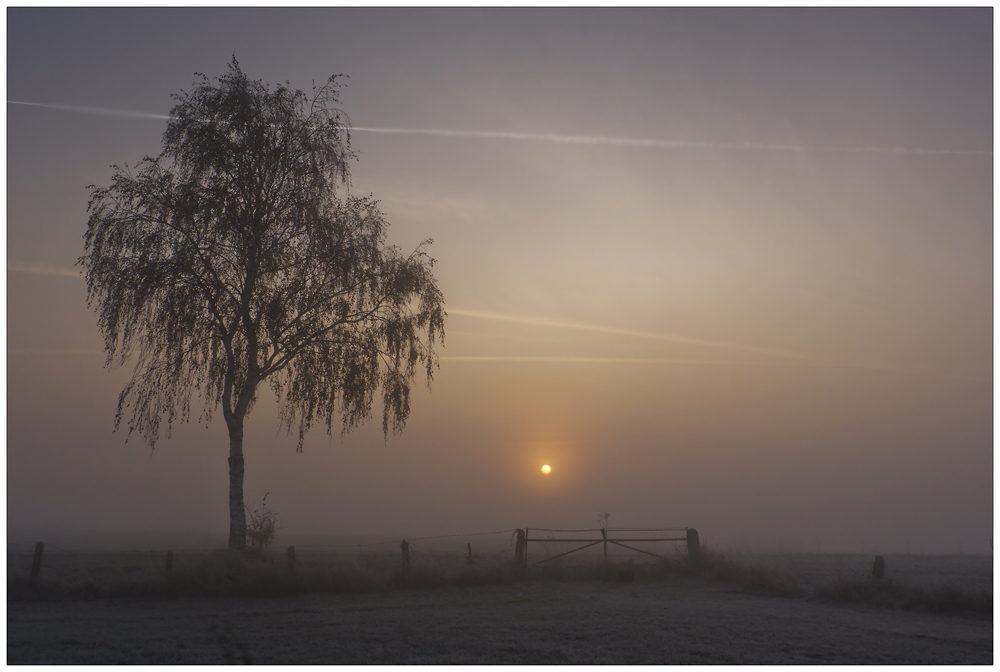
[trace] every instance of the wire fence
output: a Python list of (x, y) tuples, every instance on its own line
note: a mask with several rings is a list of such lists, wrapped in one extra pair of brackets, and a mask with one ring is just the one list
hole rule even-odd
[[(454, 533), (351, 543), (304, 543), (291, 546), (277, 545), (265, 550), (258, 558), (273, 566), (314, 573), (333, 572), (386, 576), (403, 571), (426, 571), (446, 574), (472, 570), (485, 571), (503, 567), (528, 570), (539, 565), (569, 567), (596, 562), (643, 561), (676, 557), (688, 549), (676, 543), (684, 537), (666, 539), (663, 534), (684, 534), (688, 528), (616, 528), (511, 528), (482, 532)], [(203, 573), (220, 562), (227, 552), (222, 548), (170, 548), (118, 550), (102, 550), (48, 542), (40, 550), (34, 541), (7, 541), (8, 579), (38, 575), (34, 568), (44, 554), (43, 576), (66, 585), (90, 582), (148, 580), (174, 572)]]
[(563, 529), (535, 528), (526, 528), (533, 531), (560, 533), (577, 533), (598, 532), (605, 531), (609, 533), (616, 532), (630, 531), (639, 532), (685, 532), (690, 528), (682, 527), (667, 527), (647, 528), (625, 527), (590, 528), (578, 529)]

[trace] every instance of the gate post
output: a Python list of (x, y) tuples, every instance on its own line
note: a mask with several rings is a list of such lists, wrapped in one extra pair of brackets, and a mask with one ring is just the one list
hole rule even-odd
[(521, 529), (516, 529), (515, 564), (515, 568), (522, 569), (526, 563), (526, 539), (525, 530)]
[(873, 563), (872, 580), (873, 585), (877, 585), (884, 580), (885, 568), (885, 562), (883, 556), (876, 556)]
[(700, 558), (700, 544), (697, 530), (693, 528), (686, 528), (687, 536), (687, 543), (689, 558), (692, 562), (697, 562)]
[(404, 574), (408, 574), (411, 567), (410, 560), (409, 545), (407, 541), (403, 540), (401, 543), (402, 559), (402, 569)]
[(603, 546), (604, 562), (607, 562), (607, 554), (608, 550), (607, 537), (607, 531), (605, 527), (600, 529), (603, 539), (604, 539)]
[(40, 573), (45, 543), (40, 541), (36, 543), (34, 553), (32, 564), (30, 579), (29, 583), (33, 586), (36, 584)]

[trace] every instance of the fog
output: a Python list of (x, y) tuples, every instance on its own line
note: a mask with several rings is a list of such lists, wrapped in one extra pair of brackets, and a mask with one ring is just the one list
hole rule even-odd
[[(165, 114), (198, 72), (221, 76), (234, 52), (247, 75), (304, 89), (336, 72), (350, 75), (341, 103), (355, 126), (670, 141), (677, 147), (549, 141), (537, 138), (354, 132), (351, 192), (378, 197), (391, 224), (389, 241), (408, 251), (428, 237), (449, 315), (440, 365), (430, 389), (417, 383), (405, 433), (384, 439), (378, 417), (347, 437), (313, 429), (301, 453), (277, 423), (277, 406), (264, 385), (246, 429), (246, 497), (276, 510), (285, 537), (472, 533), (516, 527), (593, 527), (605, 512), (615, 526), (695, 526), (710, 547), (811, 552), (990, 552), (993, 535), (993, 301), (992, 10), (398, 10), (10, 9), (8, 14), (7, 100)], [(159, 151), (165, 120), (7, 104), (7, 533), (82, 538), (180, 533), (225, 534), (228, 529), (228, 441), (224, 422), (180, 425), (151, 451), (140, 436), (113, 432), (116, 400), (132, 369), (105, 370), (101, 338), (78, 271), (90, 184), (108, 184), (111, 164), (132, 164)]]

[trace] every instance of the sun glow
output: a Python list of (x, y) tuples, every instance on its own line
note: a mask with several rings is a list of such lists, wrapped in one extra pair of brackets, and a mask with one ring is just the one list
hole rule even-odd
[(546, 464), (543, 464), (541, 468), (541, 472), (545, 475), (546, 475), (550, 474), (552, 469), (550, 465)]

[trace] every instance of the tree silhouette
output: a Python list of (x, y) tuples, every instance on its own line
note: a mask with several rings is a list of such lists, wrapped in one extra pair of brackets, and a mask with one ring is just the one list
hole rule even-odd
[(159, 157), (146, 157), (133, 168), (114, 166), (111, 187), (92, 187), (84, 252), (78, 263), (84, 267), (90, 306), (95, 305), (109, 367), (136, 359), (133, 376), (119, 396), (114, 430), (127, 418), (128, 434), (138, 430), (154, 448), (162, 422), (190, 421), (194, 393), (204, 401), (199, 421), (209, 422), (220, 405), (229, 431), (230, 551), (246, 549), (243, 440), (244, 422), (265, 379), (280, 402), (280, 421), (290, 432), (297, 427), (300, 452), (305, 432), (319, 420), (331, 435), (336, 423), (345, 434), (370, 417), (375, 394), (381, 389), (383, 434), (401, 432), (410, 411), (409, 392), (418, 367), (424, 370), (429, 385), (436, 367), (435, 340), (443, 337), (445, 311), (425, 242), (407, 256), (385, 242), (388, 224), (373, 198), (338, 197), (337, 185), (347, 186), (350, 151), (349, 122), (338, 105), (337, 75), (308, 94), (246, 78), (234, 56), (227, 73), (213, 81), (201, 74), (192, 91), (177, 94)]

